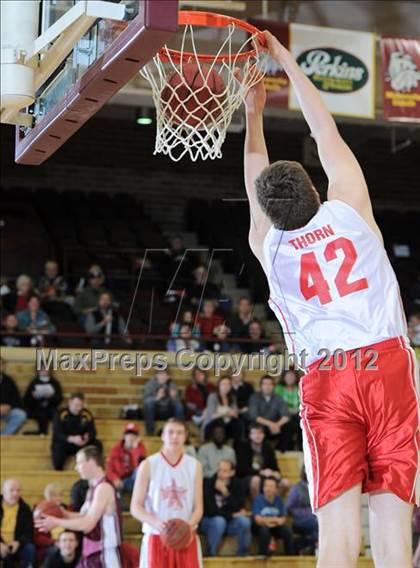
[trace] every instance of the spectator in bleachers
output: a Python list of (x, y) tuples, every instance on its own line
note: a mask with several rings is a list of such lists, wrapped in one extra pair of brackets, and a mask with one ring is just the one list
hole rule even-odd
[(18, 347), (22, 346), (23, 342), (23, 338), (18, 335), (14, 335), (18, 330), (18, 322), (17, 318), (15, 314), (9, 314), (4, 317), (2, 329), (1, 334), (1, 345), (5, 347)]
[(17, 313), (17, 318), (20, 331), (26, 331), (29, 335), (29, 341), (31, 346), (37, 346), (44, 345), (45, 341), (45, 336), (53, 333), (57, 330), (50, 320), (49, 316), (44, 311), (40, 309), (40, 302), (37, 296), (33, 295), (28, 301), (28, 308)]
[(178, 337), (182, 325), (186, 324), (192, 326), (192, 334), (196, 337), (200, 337), (201, 334), (200, 327), (197, 323), (194, 323), (194, 316), (192, 310), (187, 309), (183, 311), (180, 318), (176, 321), (172, 322), (170, 326), (171, 337)]
[(79, 479), (72, 485), (70, 493), (70, 506), (71, 510), (78, 512), (81, 508), (86, 499), (86, 497), (89, 487), (88, 481), (84, 479)]
[(236, 338), (247, 337), (248, 333), (248, 327), (253, 318), (252, 314), (253, 312), (253, 305), (248, 297), (241, 297), (238, 302), (237, 310), (228, 320), (227, 324), (230, 328), (232, 332), (232, 336)]
[(415, 313), (410, 315), (408, 319), (408, 336), (413, 347), (420, 347), (420, 313)]
[(65, 408), (59, 409), (56, 413), (53, 421), (52, 442), (52, 458), (54, 469), (58, 470), (62, 470), (69, 456), (74, 455), (81, 449), (87, 446), (94, 445), (102, 450), (102, 444), (96, 437), (96, 429), (93, 416), (89, 410), (85, 408), (84, 395), (80, 393), (72, 393), (69, 398), (68, 404)]
[(245, 493), (242, 482), (235, 477), (235, 468), (234, 463), (228, 460), (222, 460), (219, 464), (216, 475), (204, 480), (204, 515), (200, 526), (206, 537), (208, 556), (215, 556), (222, 538), (226, 534), (235, 536), (237, 540), (237, 556), (244, 556), (248, 554), (251, 541), (251, 521), (245, 509)]
[(191, 251), (187, 251), (182, 238), (180, 235), (173, 235), (169, 241), (169, 246), (167, 254), (168, 258), (167, 275), (172, 279), (177, 272), (177, 278), (179, 278), (180, 282), (190, 284), (193, 278), (192, 273), (193, 269), (197, 266), (197, 256)]
[(295, 533), (302, 536), (304, 540), (304, 546), (310, 546), (308, 551), (313, 555), (318, 539), (318, 521), (316, 515), (313, 514), (311, 507), (308, 484), (305, 467), (301, 468), (301, 480), (291, 488), (286, 501), (286, 510), (293, 520), (292, 528)]
[(190, 303), (195, 306), (199, 304), (202, 299), (218, 300), (220, 294), (220, 290), (209, 278), (209, 274), (205, 266), (199, 264), (193, 271), (194, 283), (189, 286), (187, 290), (187, 296)]
[(57, 409), (61, 403), (62, 399), (62, 389), (59, 381), (54, 378), (50, 370), (41, 368), (37, 373), (33, 380), (29, 383), (24, 395), (24, 406), (29, 418), (36, 420), (38, 424), (38, 430), (30, 433), (45, 435), (48, 433), (48, 425), (52, 420)]
[(273, 478), (280, 482), (281, 476), (274, 450), (270, 444), (265, 438), (265, 431), (263, 425), (256, 423), (252, 423), (249, 430), (249, 434), (248, 438), (236, 443), (235, 448), (237, 459), (237, 475), (243, 479), (251, 497), (255, 497), (261, 492), (261, 484), (265, 478)]
[(282, 428), (289, 420), (289, 412), (286, 404), (280, 396), (274, 393), (274, 378), (268, 375), (264, 375), (260, 381), (260, 391), (253, 394), (250, 399), (248, 415), (251, 420), (263, 425), (266, 430), (267, 438), (276, 443), (281, 451), (285, 451), (285, 446), (288, 439), (282, 436)]
[(33, 543), (33, 529), (34, 531), (31, 509), (21, 496), (22, 491), (20, 482), (16, 479), (11, 478), (4, 481), (2, 495), (0, 498), (0, 553), (3, 568), (13, 568), (18, 561), (21, 568), (32, 568), (35, 563), (35, 547)]
[(173, 417), (183, 420), (184, 416), (184, 412), (183, 405), (179, 397), (179, 393), (175, 383), (171, 380), (170, 376), (166, 370), (158, 370), (153, 378), (148, 381), (144, 388), (144, 416), (146, 424), (146, 431), (147, 435), (154, 435), (155, 431), (155, 420), (166, 420)]
[(295, 553), (292, 530), (285, 524), (287, 519), (284, 504), (278, 493), (278, 480), (271, 477), (266, 477), (262, 483), (262, 493), (256, 497), (253, 502), (252, 511), (254, 523), (254, 528), (258, 538), (259, 550), (259, 554), (266, 556), (276, 550), (277, 546), (276, 539), (283, 539), (285, 554), (289, 556)]
[(75, 290), (76, 295), (79, 295), (89, 284), (89, 280), (91, 276), (96, 274), (101, 275), (102, 280), (101, 285), (104, 286), (105, 284), (105, 277), (104, 272), (101, 266), (97, 264), (92, 264), (89, 268), (85, 276), (83, 276), (80, 278)]
[(224, 426), (215, 424), (210, 433), (210, 441), (204, 444), (199, 448), (197, 456), (203, 467), (203, 478), (211, 478), (216, 474), (220, 461), (229, 461), (236, 465), (236, 455), (234, 449), (226, 444), (226, 432)]
[(170, 329), (171, 337), (176, 339), (179, 335), (180, 331), (182, 325), (186, 324), (192, 327), (192, 335), (197, 338), (201, 335), (200, 327), (194, 320), (193, 311), (189, 309), (182, 311), (181, 316), (178, 321), (171, 322)]
[(231, 335), (231, 330), (224, 322), (213, 329), (213, 333), (214, 339), (211, 346), (211, 350), (215, 352), (222, 353), (226, 353), (237, 352), (240, 350), (238, 344), (227, 340)]
[(275, 388), (274, 392), (280, 396), (284, 400), (288, 407), (290, 419), (288, 423), (284, 424), (282, 428), (282, 433), (284, 440), (284, 447), (286, 451), (302, 450), (302, 434), (300, 426), (299, 409), (300, 404), (299, 391), (299, 381), (300, 377), (297, 371), (291, 369), (283, 371)]
[(250, 397), (254, 394), (254, 388), (252, 384), (244, 380), (242, 370), (236, 374), (232, 375), (231, 379), (232, 381), (232, 391), (235, 395), (238, 408), (239, 412), (241, 416), (246, 416), (248, 410)]
[[(34, 535), (34, 543), (36, 547), (36, 556), (38, 564), (45, 560), (56, 551), (55, 543), (63, 530), (61, 527), (57, 527), (47, 533), (41, 532), (35, 528)], [(57, 483), (49, 483), (44, 490), (44, 498), (48, 501), (54, 501), (58, 506), (68, 508), (63, 503), (63, 488)]]
[[(97, 307), (86, 314), (85, 323), (85, 330), (89, 335), (98, 336), (91, 339), (91, 345), (95, 348), (103, 348), (113, 346), (122, 346), (131, 342), (125, 330), (125, 321), (121, 315), (118, 307), (113, 302), (113, 298), (110, 292), (104, 291), (100, 293)], [(119, 340), (111, 336), (119, 336)]]
[(186, 387), (185, 394), (186, 416), (187, 420), (193, 420), (198, 425), (202, 423), (203, 413), (206, 407), (207, 399), (209, 395), (217, 389), (213, 384), (208, 382), (206, 372), (197, 367), (192, 370), (193, 371), (191, 383)]
[(22, 408), (22, 402), (18, 388), (14, 380), (3, 371), (5, 364), (4, 360), (0, 357), (0, 418), (2, 425), (0, 433), (2, 435), (11, 435), (16, 433), (24, 423), (27, 417), (26, 413)]
[(179, 335), (177, 338), (172, 338), (168, 340), (166, 348), (168, 352), (178, 352), (186, 349), (192, 352), (196, 352), (201, 350), (201, 345), (199, 341), (193, 337), (191, 325), (187, 324), (182, 324), (180, 328)]
[(198, 324), (199, 324), (202, 336), (211, 336), (215, 328), (223, 323), (223, 319), (220, 315), (215, 313), (216, 306), (216, 302), (213, 300), (204, 300), (202, 307), (202, 312), (198, 314), (197, 320)]
[(64, 493), (62, 485), (59, 483), (53, 482), (46, 485), (44, 492), (44, 498), (49, 501), (54, 501), (58, 505), (67, 509), (67, 505), (63, 501)]
[(52, 555), (47, 558), (44, 564), (44, 568), (76, 568), (79, 562), (78, 545), (79, 545), (77, 533), (71, 530), (62, 530), (56, 544), (56, 549)]
[(209, 395), (207, 400), (206, 409), (203, 417), (202, 426), (202, 433), (203, 439), (207, 438), (209, 430), (216, 424), (221, 424), (225, 427), (227, 438), (240, 439), (243, 434), (243, 423), (239, 419), (239, 412), (235, 396), (232, 390), (232, 381), (230, 377), (226, 375), (219, 378), (217, 385), (217, 391)]
[(28, 275), (22, 274), (16, 280), (16, 291), (10, 291), (2, 297), (3, 308), (8, 312), (18, 313), (23, 310), (27, 309), (29, 298), (34, 294), (33, 283), (32, 279)]
[(53, 260), (49, 260), (45, 263), (44, 270), (44, 274), (40, 279), (38, 285), (38, 291), (42, 300), (64, 300), (68, 289), (68, 285), (63, 276), (59, 274), (59, 266), (57, 262)]
[(249, 342), (244, 342), (242, 350), (246, 353), (250, 354), (255, 353), (259, 353), (263, 350), (269, 346), (263, 341), (265, 338), (265, 333), (263, 328), (261, 324), (258, 320), (254, 319), (248, 325), (246, 338), (252, 340)]
[(112, 449), (106, 463), (106, 471), (107, 477), (113, 484), (116, 489), (120, 494), (124, 493), (132, 493), (138, 467), (142, 460), (147, 457), (147, 452), (145, 447), (141, 440), (138, 426), (133, 423), (128, 423), (124, 429), (123, 437)]
[(87, 315), (97, 309), (101, 293), (108, 291), (104, 287), (105, 278), (103, 273), (98, 266), (94, 267), (90, 267), (95, 269), (90, 271), (87, 277), (87, 283), (77, 295), (74, 305), (74, 311), (79, 317), (82, 324)]
[(187, 437), (185, 442), (184, 451), (186, 455), (190, 455), (192, 457), (197, 458), (197, 451), (193, 444), (192, 443), (191, 438), (191, 434), (188, 428), (186, 428), (187, 432)]

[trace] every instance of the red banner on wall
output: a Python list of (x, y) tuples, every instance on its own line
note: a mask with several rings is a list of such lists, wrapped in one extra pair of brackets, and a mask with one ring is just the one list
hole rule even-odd
[(420, 39), (398, 38), (381, 38), (382, 73), (384, 117), (388, 120), (399, 121), (420, 122)]
[[(267, 105), (285, 108), (288, 108), (289, 88), (289, 81), (288, 77), (279, 64), (268, 55), (267, 72), (264, 81), (267, 94)], [(260, 30), (267, 30), (277, 37), (282, 44), (288, 49), (289, 47), (289, 24), (262, 19), (250, 18), (248, 21)]]

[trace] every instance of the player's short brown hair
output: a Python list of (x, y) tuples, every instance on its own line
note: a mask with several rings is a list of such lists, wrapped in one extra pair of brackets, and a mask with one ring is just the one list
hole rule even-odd
[(94, 460), (96, 464), (100, 467), (105, 468), (105, 462), (103, 454), (101, 450), (97, 446), (91, 445), (85, 447), (78, 451), (79, 455), (81, 452), (85, 457), (86, 461), (91, 459)]
[(320, 199), (308, 174), (299, 162), (281, 160), (273, 163), (264, 169), (255, 181), (258, 203), (263, 211), (269, 218), (276, 229), (285, 230), (294, 230), (305, 226), (316, 213), (320, 205)]
[(188, 432), (188, 429), (186, 424), (183, 420), (173, 417), (167, 420), (164, 425), (162, 431), (166, 428), (167, 425), (175, 424), (183, 426), (187, 435)]

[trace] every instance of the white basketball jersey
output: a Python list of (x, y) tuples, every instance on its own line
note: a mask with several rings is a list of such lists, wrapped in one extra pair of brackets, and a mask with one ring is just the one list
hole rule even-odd
[[(163, 454), (159, 452), (148, 458), (150, 467), (150, 477), (149, 486), (145, 503), (145, 508), (147, 512), (151, 513), (161, 520), (164, 521), (174, 518), (179, 518), (188, 522), (191, 518), (194, 507), (195, 481), (197, 463), (196, 459), (188, 455), (184, 454), (177, 464), (172, 465), (168, 462)], [(159, 534), (157, 530), (147, 523), (143, 523), (142, 529), (144, 534)]]
[(264, 241), (264, 267), (269, 282), (270, 294), (269, 304), (281, 324), (289, 353), (295, 353), (301, 363), (300, 353), (305, 349), (306, 359), (302, 366), (306, 366), (325, 356), (325, 349), (332, 353), (337, 349), (347, 350), (365, 346), (396, 336), (407, 335), (406, 322), (402, 307), (398, 283), (382, 243), (366, 222), (351, 206), (340, 200), (331, 200), (322, 204), (317, 213), (305, 227), (296, 230), (282, 231), (271, 227)]

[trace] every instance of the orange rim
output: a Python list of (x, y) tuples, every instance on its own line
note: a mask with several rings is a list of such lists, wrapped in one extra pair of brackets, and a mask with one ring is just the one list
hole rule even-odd
[[(259, 29), (243, 20), (224, 15), (209, 12), (193, 11), (179, 11), (178, 24), (183, 26), (190, 25), (213, 27), (226, 27), (232, 24), (241, 29), (253, 35), (255, 35), (262, 46), (266, 46), (265, 36)], [(183, 60), (189, 60), (197, 58), (202, 61), (207, 61), (242, 60), (247, 59), (256, 55), (257, 49), (250, 50), (243, 53), (234, 55), (224, 54), (217, 56), (206, 54), (196, 54), (192, 52), (182, 52), (164, 47), (159, 50), (159, 56), (162, 61), (168, 61), (171, 59), (176, 62)]]

